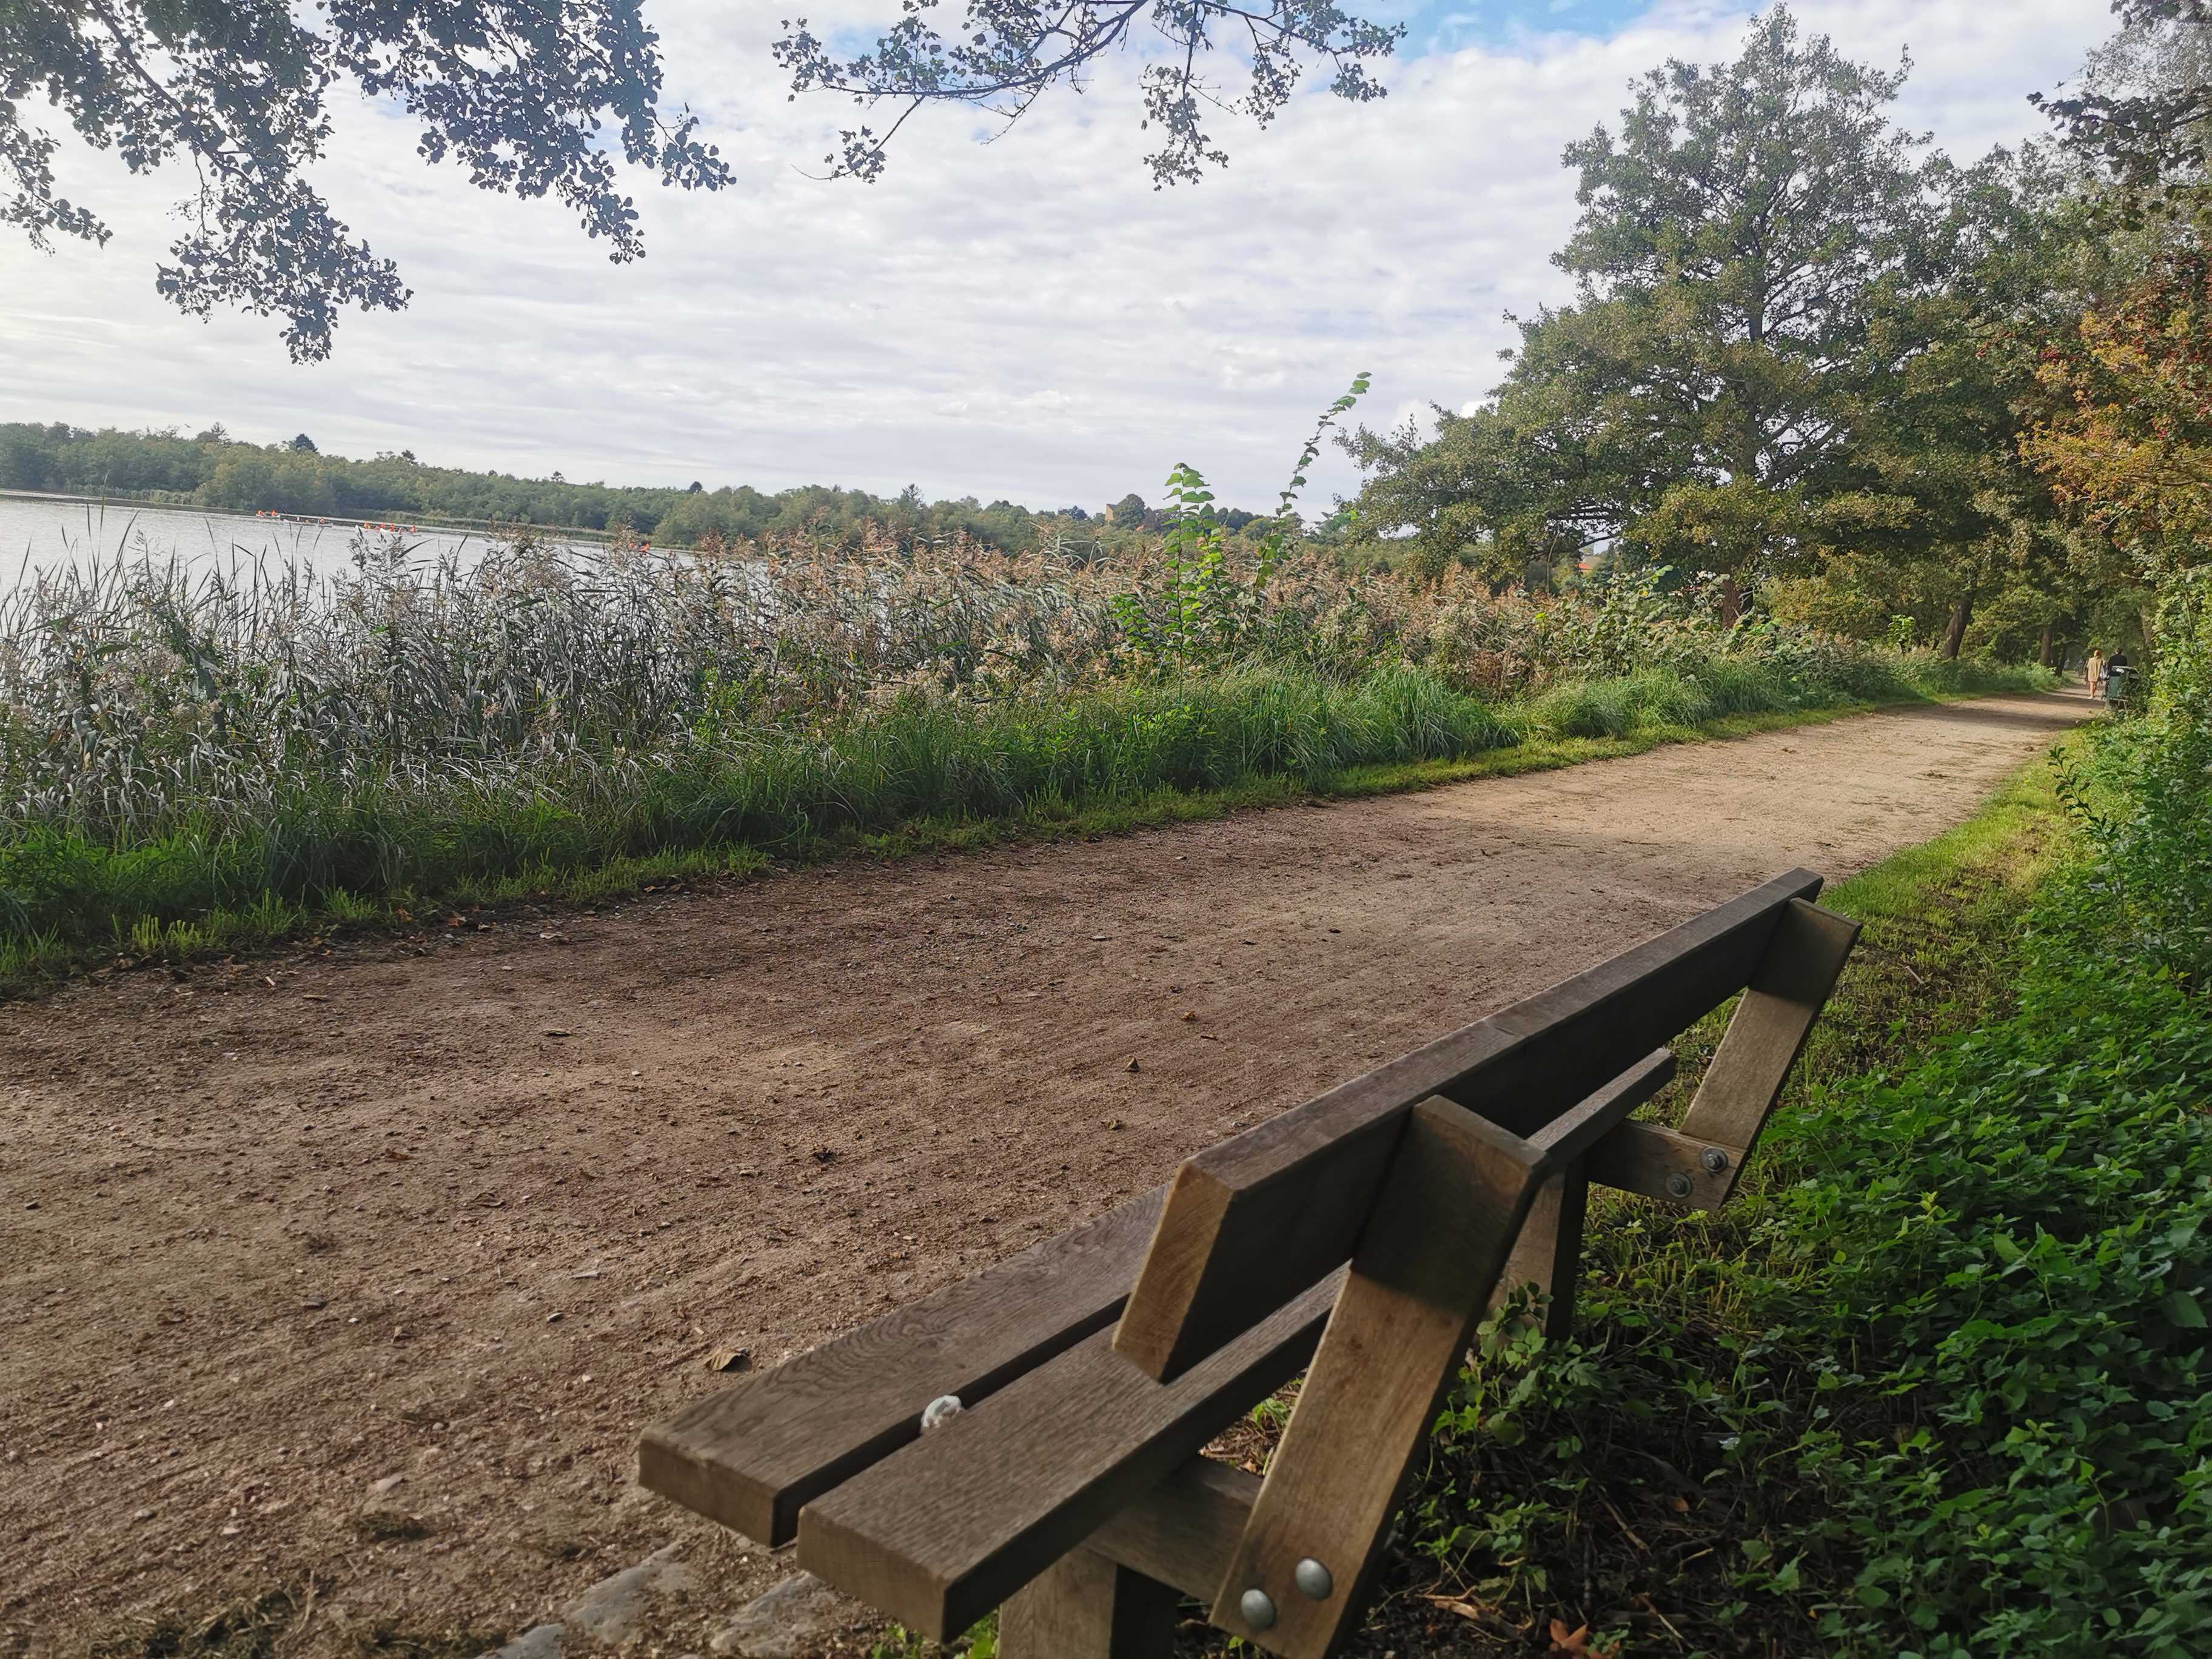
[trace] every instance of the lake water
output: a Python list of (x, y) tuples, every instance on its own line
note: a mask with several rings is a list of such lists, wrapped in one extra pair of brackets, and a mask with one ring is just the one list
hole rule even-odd
[[(291, 561), (319, 571), (343, 568), (360, 526), (350, 521), (309, 522), (127, 502), (92, 502), (53, 497), (0, 493), (0, 591), (15, 586), (28, 570), (114, 562), (119, 551), (130, 562), (146, 553), (157, 560), (246, 567), (258, 562), (276, 567)], [(466, 563), (481, 556), (486, 544), (483, 534), (427, 529), (406, 532), (405, 541), (426, 562), (452, 553)]]

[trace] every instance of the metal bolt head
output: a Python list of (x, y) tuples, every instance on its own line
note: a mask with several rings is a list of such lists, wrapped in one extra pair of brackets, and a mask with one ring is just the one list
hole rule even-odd
[(1707, 1148), (1700, 1155), (1700, 1165), (1707, 1173), (1717, 1176), (1724, 1173), (1729, 1166), (1727, 1154), (1718, 1148)]
[(1272, 1599), (1264, 1590), (1255, 1588), (1245, 1591), (1240, 1598), (1239, 1611), (1244, 1623), (1251, 1630), (1264, 1631), (1272, 1628), (1277, 1621), (1277, 1609)]
[(1294, 1570), (1294, 1581), (1297, 1589), (1307, 1596), (1316, 1601), (1326, 1600), (1333, 1591), (1333, 1576), (1326, 1565), (1316, 1559), (1305, 1558), (1298, 1562)]
[(1692, 1183), (1686, 1175), (1677, 1172), (1668, 1176), (1665, 1182), (1666, 1190), (1670, 1196), (1678, 1200), (1689, 1198), (1692, 1189)]

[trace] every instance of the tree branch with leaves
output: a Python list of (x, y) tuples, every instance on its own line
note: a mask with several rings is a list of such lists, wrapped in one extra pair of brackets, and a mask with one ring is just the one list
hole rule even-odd
[[(1327, 0), (1065, 0), (1037, 5), (1018, 0), (968, 0), (957, 28), (946, 33), (932, 23), (940, 0), (905, 0), (905, 14), (867, 52), (841, 58), (799, 19), (774, 48), (778, 62), (792, 74), (793, 94), (817, 89), (842, 94), (869, 108), (887, 105), (896, 112), (884, 131), (864, 124), (841, 133), (841, 148), (823, 159), (836, 174), (872, 181), (883, 173), (891, 140), (915, 113), (934, 103), (960, 104), (985, 109), (1011, 125), (1054, 85), (1082, 86), (1081, 76), (1107, 55), (1143, 40), (1142, 22), (1166, 49), (1141, 69), (1145, 129), (1160, 133), (1159, 147), (1146, 158), (1157, 187), (1200, 179), (1206, 167), (1228, 161), (1205, 126), (1206, 106), (1237, 107), (1264, 126), (1285, 106), (1303, 77), (1308, 57), (1328, 66), (1334, 94), (1360, 102), (1384, 96), (1369, 66), (1391, 52), (1406, 31), (1361, 20)], [(1247, 72), (1244, 91), (1232, 100), (1207, 76), (1206, 65), (1228, 52), (1242, 52)]]
[[(689, 111), (665, 112), (659, 40), (635, 0), (325, 0), (312, 12), (279, 0), (0, 0), (0, 221), (49, 252), (58, 238), (106, 243), (110, 229), (97, 210), (62, 193), (54, 167), (61, 141), (35, 118), (40, 99), (91, 149), (117, 153), (133, 173), (181, 164), (197, 181), (180, 210), (187, 228), (157, 269), (158, 290), (186, 313), (206, 319), (219, 306), (285, 319), (284, 337), (295, 362), (325, 358), (342, 310), (398, 310), (410, 297), (396, 266), (353, 234), (309, 177), (332, 141), (330, 99), (346, 86), (417, 123), (422, 159), (458, 163), (480, 189), (562, 202), (617, 264), (641, 257), (644, 244), (618, 161), (679, 189), (720, 190), (732, 176)], [(1328, 67), (1336, 94), (1361, 102), (1383, 94), (1370, 71), (1404, 31), (1363, 21), (1325, 0), (970, 0), (949, 35), (932, 27), (939, 0), (904, 0), (904, 15), (867, 53), (841, 60), (799, 20), (772, 49), (798, 94), (820, 89), (899, 108), (889, 129), (847, 131), (832, 172), (870, 180), (881, 173), (890, 139), (915, 112), (936, 102), (966, 104), (1016, 120), (1055, 85), (1075, 88), (1107, 52), (1160, 42), (1142, 69), (1144, 125), (1163, 135), (1150, 163), (1157, 184), (1188, 180), (1227, 158), (1206, 126), (1206, 109), (1228, 103), (1212, 65), (1240, 65), (1246, 85), (1233, 104), (1264, 125), (1288, 103), (1311, 59)]]

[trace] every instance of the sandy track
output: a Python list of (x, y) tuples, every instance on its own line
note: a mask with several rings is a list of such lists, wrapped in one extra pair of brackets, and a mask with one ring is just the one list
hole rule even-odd
[[(306, 1650), (347, 1647), (364, 1624), (514, 1629), (670, 1539), (690, 1536), (739, 1588), (776, 1570), (629, 1485), (636, 1428), (715, 1382), (702, 1361), (725, 1342), (775, 1360), (1160, 1182), (1182, 1155), (1799, 863), (1840, 876), (1948, 827), (2088, 707), (2057, 696), (1923, 708), (1405, 797), (1262, 813), (1086, 844), (1038, 846), (886, 867), (849, 865), (580, 915), (194, 972), (131, 974), (0, 1012), (0, 1652), (65, 1652), (153, 1607), (200, 1608), (316, 1571), (329, 1579)], [(364, 1537), (364, 1510), (418, 1516), (427, 1538)]]

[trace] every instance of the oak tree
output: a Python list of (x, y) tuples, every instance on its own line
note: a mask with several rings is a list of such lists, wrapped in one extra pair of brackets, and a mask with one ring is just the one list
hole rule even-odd
[[(1930, 448), (1929, 399), (1960, 400), (1954, 375), (1915, 373), (1915, 365), (1959, 338), (1959, 276), (2002, 233), (2011, 202), (2003, 159), (1969, 175), (1888, 118), (1905, 75), (1856, 64), (1778, 4), (1754, 21), (1735, 62), (1707, 66), (1674, 61), (1638, 80), (1617, 130), (1601, 126), (1564, 155), (1579, 178), (1580, 222), (1554, 262), (1575, 278), (1575, 300), (1521, 321), (1510, 373), (1487, 404), (1463, 416), (1437, 410), (1439, 435), (1361, 434), (1352, 449), (1375, 475), (1361, 495), (1362, 516), (1376, 529), (1411, 532), (1419, 558), (1472, 557), (1501, 578), (1600, 543), (1620, 541), (1645, 558), (1721, 574), (1730, 608), (1735, 576), (1800, 570), (1825, 546), (1931, 542), (1961, 532), (1946, 514), (1973, 492), (1958, 477), (1935, 492), (1924, 487), (1937, 461), (1958, 473), (1967, 463)], [(2001, 419), (2002, 398), (1983, 395), (1978, 416)]]

